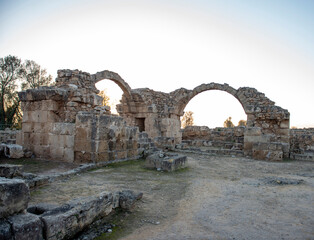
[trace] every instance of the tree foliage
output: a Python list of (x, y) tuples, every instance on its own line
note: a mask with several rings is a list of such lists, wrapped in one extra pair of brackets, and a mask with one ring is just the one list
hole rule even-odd
[(233, 124), (231, 119), (233, 118), (229, 117), (224, 121), (224, 125), (222, 125), (226, 128), (230, 128), (234, 127), (234, 124)]
[(245, 120), (241, 120), (238, 122), (238, 126), (246, 126), (246, 122), (247, 123)]
[(51, 85), (52, 80), (52, 76), (51, 75), (45, 76), (48, 74), (47, 73), (46, 69), (41, 68), (41, 66), (34, 61), (32, 60), (26, 60), (21, 71), (23, 79), (25, 80), (22, 84), (21, 86), (22, 90), (33, 88), (37, 88), (41, 86), (47, 86)]
[(103, 98), (102, 105), (105, 106), (110, 106), (110, 99), (108, 95), (106, 94), (106, 90), (103, 90), (101, 91), (97, 94)]
[(19, 85), (22, 90), (29, 88), (37, 88), (43, 85), (50, 85), (52, 79), (51, 75), (46, 76), (47, 73), (45, 69), (41, 69), (39, 65), (33, 61), (27, 59), (23, 65), (21, 61), (18, 57), (10, 55), (0, 59), (0, 129), (3, 129), (7, 127), (18, 127), (21, 122), (22, 114), (20, 108), (19, 100), (17, 92)]
[(193, 112), (192, 111), (188, 111), (186, 112), (185, 112), (182, 118), (181, 125), (182, 128), (184, 128), (188, 126), (193, 126), (194, 124)]
[(20, 59), (14, 56), (10, 55), (0, 59), (0, 129), (11, 126), (13, 122), (15, 116), (18, 111), (19, 103), (16, 91), (17, 87), (17, 80), (20, 79), (21, 75), (22, 64)]

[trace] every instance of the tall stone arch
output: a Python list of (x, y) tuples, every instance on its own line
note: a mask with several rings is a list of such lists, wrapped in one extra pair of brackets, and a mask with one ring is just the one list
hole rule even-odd
[(235, 97), (241, 104), (247, 116), (247, 126), (245, 131), (244, 144), (244, 150), (245, 154), (257, 159), (261, 159), (280, 160), (285, 157), (288, 157), (289, 151), (289, 125), (290, 115), (288, 111), (276, 105), (262, 93), (253, 88), (243, 87), (236, 89), (226, 84), (211, 83), (198, 86), (191, 90), (181, 88), (169, 93), (157, 92), (147, 88), (131, 90), (132, 99), (123, 98), (120, 106), (125, 106), (129, 103), (130, 108), (120, 108), (120, 115), (127, 118), (129, 124), (137, 126), (136, 120), (140, 118), (145, 119), (145, 125), (149, 126), (146, 130), (149, 136), (154, 139), (156, 143), (169, 143), (174, 145), (181, 142), (180, 116), (183, 116), (184, 110), (187, 104), (197, 95), (203, 92), (211, 90), (220, 90), (228, 93)]
[(275, 105), (275, 103), (267, 98), (264, 93), (258, 92), (255, 88), (244, 87), (237, 89), (232, 88), (227, 84), (210, 83), (198, 86), (192, 90), (180, 89), (170, 94), (176, 97), (176, 101), (175, 112), (182, 117), (186, 105), (197, 95), (205, 91), (214, 90), (220, 90), (228, 93), (234, 96), (241, 104), (247, 116), (247, 125), (244, 140), (244, 149), (246, 154), (258, 159), (265, 159), (280, 160), (285, 157), (289, 157), (289, 127), (290, 115), (288, 111), (280, 107)]

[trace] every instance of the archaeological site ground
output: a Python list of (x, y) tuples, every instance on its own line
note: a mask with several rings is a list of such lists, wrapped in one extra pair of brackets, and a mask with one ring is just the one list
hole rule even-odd
[[(0, 132), (0, 239), (298, 239), (314, 239), (314, 211), (313, 204), (314, 190), (314, 129), (290, 129), (290, 112), (280, 107), (255, 88), (245, 87), (235, 89), (227, 84), (210, 83), (197, 86), (191, 90), (180, 88), (169, 93), (159, 92), (146, 88), (134, 89), (116, 73), (108, 71), (91, 74), (77, 70), (59, 70), (54, 86), (26, 90), (19, 93), (23, 113), (22, 130), (7, 129)], [(231, 94), (242, 106), (247, 116), (247, 126), (211, 129), (205, 126), (191, 126), (181, 129), (181, 118), (188, 103), (197, 95), (210, 90), (219, 90)], [(102, 106), (102, 100), (94, 84), (103, 80), (113, 81), (122, 89), (123, 95), (117, 107), (118, 115), (112, 115), (108, 106)]]

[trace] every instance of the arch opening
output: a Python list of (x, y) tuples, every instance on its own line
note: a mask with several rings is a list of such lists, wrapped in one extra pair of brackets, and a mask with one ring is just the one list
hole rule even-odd
[(206, 90), (208, 91), (197, 94), (190, 99), (187, 104), (183, 105), (184, 109), (183, 110), (184, 112), (191, 111), (193, 112), (194, 121), (194, 125), (199, 126), (206, 126), (210, 128), (223, 127), (224, 122), (229, 116), (236, 127), (241, 119), (247, 121), (247, 116), (243, 107), (237, 98), (228, 93), (224, 91), (218, 90)]
[[(188, 148), (195, 149), (195, 146), (202, 151), (211, 152), (217, 154), (242, 156), (244, 153), (244, 144), (245, 126), (241, 126), (240, 121), (247, 121), (248, 117), (243, 106), (236, 96), (235, 93), (219, 89), (204, 89), (204, 88), (197, 91), (193, 90), (189, 96), (181, 103), (182, 112), (192, 111), (194, 116), (194, 122), (193, 126), (186, 127), (182, 129), (182, 143)], [(231, 122), (227, 120), (230, 116), (232, 124), (223, 124)]]
[(117, 104), (119, 104), (122, 98), (123, 93), (124, 93), (120, 86), (113, 81), (109, 79), (104, 79), (99, 81), (95, 84), (95, 85), (98, 90), (102, 92), (99, 93), (104, 97), (103, 94), (107, 97), (108, 97), (107, 101), (106, 101), (109, 106), (111, 109), (111, 113), (119, 115), (116, 108)]

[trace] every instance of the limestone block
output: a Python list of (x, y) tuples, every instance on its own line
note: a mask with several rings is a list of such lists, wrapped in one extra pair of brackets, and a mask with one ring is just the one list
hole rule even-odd
[(127, 150), (127, 156), (128, 158), (137, 157), (138, 155), (138, 150), (137, 149), (133, 149), (131, 150)]
[(107, 152), (98, 152), (96, 156), (96, 162), (106, 162), (110, 160), (109, 157), (109, 153)]
[(174, 154), (166, 154), (158, 152), (148, 156), (145, 161), (145, 166), (148, 168), (153, 168), (158, 169), (169, 172), (174, 171), (178, 169), (186, 167), (186, 165), (187, 157), (182, 155)]
[[(25, 132), (29, 133), (34, 131), (34, 123), (30, 122), (23, 122), (22, 127), (22, 131)], [(25, 113), (23, 116), (24, 118)], [(26, 114), (27, 116), (27, 113)]]
[(0, 177), (11, 178), (18, 176), (20, 176), (23, 171), (23, 165), (4, 164), (0, 164)]
[(41, 110), (48, 111), (55, 111), (59, 110), (59, 103), (57, 101), (51, 100), (45, 100), (40, 102), (42, 103)]
[(31, 133), (30, 136), (30, 143), (33, 145), (39, 145), (37, 146), (44, 145), (48, 145), (49, 143), (49, 135), (40, 133)]
[(288, 129), (280, 129), (276, 130), (276, 133), (279, 135), (289, 136), (289, 134), (290, 130)]
[(42, 220), (44, 223), (46, 231), (45, 232), (45, 239), (50, 240), (68, 239), (72, 238), (79, 232), (92, 223), (96, 219), (108, 215), (112, 211), (113, 205), (113, 194), (106, 192), (102, 192), (96, 196), (83, 198), (71, 201), (58, 211), (53, 211), (45, 213), (41, 216)]
[(51, 133), (57, 135), (74, 135), (75, 133), (75, 123), (69, 123), (55, 122), (57, 123), (53, 123)]
[(85, 128), (81, 127), (76, 127), (75, 132), (75, 141), (86, 141), (86, 140), (91, 138), (91, 129), (90, 129), (86, 127)]
[(88, 141), (88, 139), (84, 140), (81, 141), (75, 140), (74, 151), (79, 151), (90, 152), (92, 151), (91, 147), (92, 143), (92, 141)]
[(104, 140), (99, 140), (101, 141), (97, 141), (98, 149), (99, 152), (103, 152), (108, 150), (109, 149), (108, 145), (108, 141)]
[(45, 115), (43, 116), (41, 120), (43, 121), (41, 122), (50, 122), (48, 123), (55, 122), (60, 122), (60, 116), (58, 116), (55, 112), (51, 111), (45, 111), (47, 115), (46, 116), (47, 120), (45, 121), (44, 119)]
[(25, 214), (21, 214), (15, 215), (10, 217), (9, 220), (12, 224), (12, 231), (15, 238), (15, 239), (24, 240), (34, 239), (35, 240), (40, 240), (44, 239), (43, 236), (43, 226), (41, 221), (39, 217), (33, 214), (27, 213)]
[(93, 162), (91, 158), (91, 154), (90, 152), (80, 151), (74, 151), (74, 162), (77, 163), (91, 163)]
[(117, 159), (123, 159), (127, 158), (127, 151), (117, 151)]
[(0, 177), (0, 219), (11, 215), (20, 212), (24, 211), (27, 207), (29, 201), (30, 195), (29, 189), (25, 182), (23, 180), (17, 179), (9, 179)]
[(61, 146), (53, 146), (53, 144), (50, 148), (51, 157), (58, 161), (62, 161), (64, 156), (64, 152), (65, 148)]
[(64, 147), (74, 149), (74, 135), (70, 136), (66, 135), (63, 136), (64, 140)]
[(262, 133), (261, 128), (257, 127), (247, 127), (245, 130), (245, 136), (260, 136)]
[(72, 148), (64, 148), (63, 160), (67, 162), (74, 162), (74, 149)]
[(15, 144), (6, 144), (5, 146), (4, 153), (6, 157), (11, 158), (22, 158), (24, 155), (23, 147), (21, 145)]
[(47, 122), (47, 111), (35, 110), (33, 111), (29, 111), (28, 114), (27, 122), (37, 122), (35, 123), (43, 122)]

